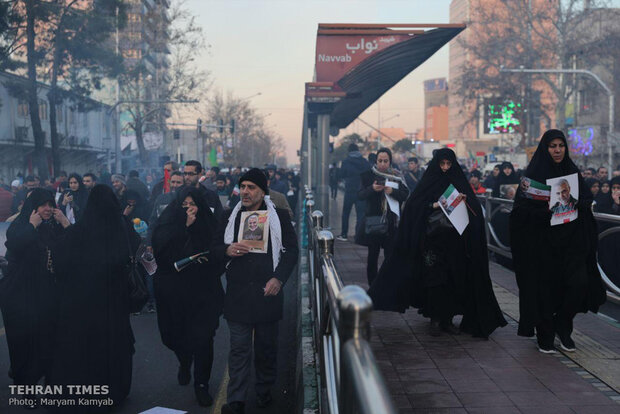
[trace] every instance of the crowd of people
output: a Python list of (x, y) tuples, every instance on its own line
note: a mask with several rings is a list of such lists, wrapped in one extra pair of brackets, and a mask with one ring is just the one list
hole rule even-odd
[[(164, 164), (161, 177), (142, 177), (134, 170), (125, 175), (60, 173), (56, 179), (40, 182), (35, 176), (17, 177), (8, 188), (0, 188), (0, 220), (12, 222), (6, 233), (7, 261), (0, 284), (0, 302), (10, 354), (10, 375), (16, 385), (36, 385), (43, 377), (46, 385), (108, 385), (108, 393), (97, 396), (100, 405), (63, 407), (61, 412), (105, 412), (125, 399), (130, 391), (135, 338), (129, 321), (134, 299), (128, 288), (128, 277), (137, 262), (149, 292), (145, 310), (156, 314), (162, 342), (178, 359), (177, 381), (181, 385), (193, 384), (199, 405), (213, 405), (209, 384), (214, 355), (213, 340), (223, 314), (230, 332), (227, 399), (222, 414), (244, 413), (254, 354), (256, 403), (263, 408), (272, 402), (271, 390), (276, 378), (278, 324), (283, 312), (283, 287), (296, 265), (299, 253), (294, 224), (301, 178), (296, 173), (268, 165), (264, 168), (206, 168), (192, 159), (181, 166), (172, 161)], [(402, 312), (412, 306), (430, 320), (429, 333), (433, 336), (467, 333), (484, 339), (506, 323), (491, 285), (484, 210), (477, 196), (482, 194), (514, 201), (502, 207), (492, 219), (502, 245), (511, 246), (520, 302), (519, 336), (536, 336), (541, 353), (555, 353), (554, 337), (558, 336), (561, 349), (574, 352), (573, 319), (578, 312), (596, 311), (605, 300), (605, 290), (597, 267), (598, 229), (592, 211), (620, 215), (620, 170), (607, 182), (607, 169), (579, 169), (570, 158), (566, 138), (558, 129), (545, 132), (533, 157), (526, 169), (517, 171), (509, 161), (497, 165), (487, 174), (461, 165), (452, 149), (438, 149), (424, 168), (420, 160), (411, 156), (402, 170), (394, 164), (391, 150), (383, 148), (365, 158), (354, 143), (340, 167), (330, 166), (331, 197), (335, 199), (341, 182), (344, 189), (340, 242), (349, 241), (349, 224), (352, 207), (356, 206), (355, 242), (367, 247), (367, 281), (375, 309)], [(560, 179), (558, 195), (574, 202), (575, 219), (556, 226), (549, 222), (557, 209), (530, 194), (528, 185)], [(468, 224), (461, 228), (448, 217), (460, 205)], [(576, 173), (575, 196), (563, 178)], [(618, 260), (619, 255), (611, 248), (608, 260)], [(65, 392), (55, 398), (77, 398)], [(226, 291), (219, 276), (226, 274)], [(378, 265), (382, 248), (385, 261)], [(454, 317), (463, 315), (458, 327)]]
[[(137, 171), (105, 177), (60, 173), (58, 178), (41, 183), (32, 175), (12, 183), (13, 190), (0, 189), (2, 220), (11, 222), (6, 235), (6, 263), (0, 283), (0, 304), (9, 348), (10, 376), (16, 385), (34, 385), (43, 379), (46, 385), (62, 387), (52, 398), (64, 401), (51, 409), (61, 412), (106, 412), (123, 401), (130, 391), (135, 338), (130, 323), (130, 310), (136, 304), (128, 282), (132, 269), (139, 269), (139, 276), (148, 283), (149, 296), (146, 311), (156, 313), (162, 341), (178, 358), (177, 383), (188, 385), (193, 376), (196, 399), (201, 406), (213, 405), (209, 384), (214, 355), (213, 341), (222, 314), (230, 330), (228, 401), (222, 408), (222, 414), (243, 414), (254, 352), (257, 404), (264, 407), (272, 402), (271, 389), (276, 379), (278, 324), (283, 312), (283, 287), (298, 262), (298, 250), (293, 218), (299, 184), (298, 175), (268, 165), (264, 168), (203, 169), (199, 161), (190, 160), (181, 167), (173, 161), (165, 163), (161, 180), (142, 180)], [(70, 393), (70, 384), (106, 386), (106, 392), (89, 396), (96, 401), (86, 407), (75, 403), (81, 397)], [(226, 273), (227, 289), (223, 289), (220, 276)]]
[[(554, 337), (559, 337), (559, 346), (566, 351), (575, 351), (575, 344), (572, 338), (573, 320), (578, 312), (596, 311), (605, 300), (605, 290), (596, 262), (598, 247), (598, 228), (592, 212), (618, 214), (620, 205), (620, 167), (612, 172), (613, 179), (607, 181), (608, 170), (602, 166), (599, 170), (578, 168), (570, 158), (566, 138), (560, 130), (549, 130), (542, 136), (537, 150), (526, 169), (518, 170), (509, 162), (498, 163), (488, 174), (459, 164), (454, 152), (447, 148), (436, 150), (431, 161), (422, 169), (418, 158), (412, 157), (402, 169), (392, 163), (392, 153), (384, 148), (364, 159), (355, 143), (349, 146), (349, 153), (339, 169), (332, 164), (330, 174), (333, 198), (340, 181), (345, 184), (340, 241), (347, 241), (350, 212), (356, 206), (356, 243), (368, 246), (367, 279), (374, 309), (401, 312), (412, 306), (430, 320), (429, 335), (469, 333), (478, 337), (488, 337), (496, 328), (507, 325), (493, 291), (490, 277), (484, 211), (477, 196), (485, 194), (494, 199), (512, 199), (513, 203), (501, 203), (491, 220), (501, 245), (512, 247), (513, 258), (508, 265), (514, 268), (520, 292), (519, 336), (537, 336), (539, 350), (544, 353), (555, 353)], [(464, 202), (467, 226), (460, 230), (448, 217), (459, 202)], [(532, 198), (527, 185), (538, 181), (547, 192), (548, 199)], [(553, 214), (567, 214), (576, 211), (574, 220), (565, 220), (561, 225), (551, 225)], [(617, 245), (607, 243), (609, 261), (617, 260)], [(445, 201), (447, 188), (453, 188), (457, 195), (449, 207)], [(565, 177), (575, 173), (575, 198)], [(552, 190), (561, 198), (552, 207), (549, 203)], [(384, 261), (377, 271), (380, 248), (384, 250)], [(545, 187), (547, 180), (561, 180), (555, 187)], [(460, 326), (456, 327), (453, 321), (456, 315), (462, 315)], [(619, 263), (610, 263), (611, 268), (620, 269)]]

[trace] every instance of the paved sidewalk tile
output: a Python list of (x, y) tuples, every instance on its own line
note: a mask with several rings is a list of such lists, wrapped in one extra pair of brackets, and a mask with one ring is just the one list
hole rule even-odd
[[(572, 413), (591, 414), (620, 413), (620, 404), (612, 399), (619, 396), (616, 392), (574, 361), (563, 355), (543, 355), (538, 351), (534, 340), (516, 336), (516, 321), (507, 316), (508, 326), (497, 330), (487, 341), (466, 335), (433, 337), (428, 334), (428, 320), (419, 315), (414, 308), (402, 314), (378, 311), (373, 313), (371, 345), (399, 413), (482, 413), (487, 414), (536, 413), (555, 414)], [(366, 288), (366, 249), (351, 242), (335, 241), (335, 260), (338, 271), (345, 284), (356, 284)], [(498, 296), (504, 301), (513, 300), (516, 290), (508, 276), (509, 271), (491, 263), (492, 276)], [(620, 338), (619, 330), (593, 317), (589, 319), (576, 321), (576, 327), (589, 339), (588, 332), (596, 332), (595, 338), (605, 338), (601, 330), (608, 329), (611, 336)], [(610, 352), (620, 351), (617, 344), (603, 343)], [(582, 329), (581, 324), (596, 323), (596, 328)]]

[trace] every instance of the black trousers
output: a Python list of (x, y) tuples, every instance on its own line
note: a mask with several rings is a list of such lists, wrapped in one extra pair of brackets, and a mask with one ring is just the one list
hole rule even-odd
[(334, 200), (337, 196), (338, 186), (336, 185), (330, 185), (331, 192), (331, 196)]
[(190, 367), (193, 360), (194, 366), (194, 385), (203, 384), (208, 388), (213, 362), (213, 356), (214, 352), (213, 345), (213, 336), (202, 344), (201, 348), (196, 350), (192, 353), (187, 353), (175, 352), (180, 364), (185, 367)]
[(536, 333), (539, 344), (548, 347), (553, 346), (555, 334), (570, 335), (573, 330), (573, 320), (579, 310), (581, 304), (584, 299), (584, 292), (587, 292), (587, 272), (585, 263), (573, 269), (566, 271), (568, 278), (563, 286), (556, 286), (557, 292), (555, 299), (555, 312), (551, 315), (544, 316), (536, 326)]
[(369, 287), (375, 279), (378, 273), (378, 260), (381, 248), (384, 250), (384, 261), (393, 253), (393, 235), (379, 239), (373, 239), (369, 238), (367, 264), (367, 278)]
[(230, 333), (230, 348), (228, 368), (230, 378), (227, 391), (227, 402), (245, 401), (250, 379), (250, 371), (253, 349), (256, 374), (255, 390), (257, 395), (264, 396), (269, 393), (271, 388), (275, 382), (277, 374), (277, 355), (278, 321), (273, 322), (249, 324), (231, 321), (227, 321)]

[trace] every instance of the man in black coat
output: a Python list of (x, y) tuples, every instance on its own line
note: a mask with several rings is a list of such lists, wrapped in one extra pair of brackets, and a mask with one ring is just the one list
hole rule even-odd
[[(230, 350), (228, 366), (230, 379), (227, 392), (227, 404), (222, 407), (222, 414), (243, 414), (249, 384), (252, 348), (255, 356), (256, 381), (255, 388), (259, 407), (266, 407), (272, 400), (270, 389), (276, 381), (278, 324), (283, 312), (283, 300), (282, 287), (295, 267), (298, 255), (297, 239), (287, 210), (276, 208), (265, 196), (269, 191), (266, 177), (261, 170), (254, 168), (242, 176), (239, 181), (241, 200), (230, 212), (226, 212), (218, 230), (212, 252), (215, 258), (227, 261), (227, 289), (224, 305), (224, 317), (227, 321), (230, 333)], [(237, 242), (242, 212), (267, 210), (268, 214), (269, 240), (267, 253), (250, 253), (250, 248), (244, 241)]]
[(349, 153), (346, 159), (342, 161), (341, 167), (339, 171), (339, 179), (343, 179), (345, 185), (342, 215), (341, 235), (336, 238), (339, 240), (346, 241), (348, 236), (349, 218), (352, 207), (355, 205), (356, 215), (356, 229), (358, 228), (365, 213), (365, 201), (358, 199), (357, 195), (361, 185), (361, 174), (371, 169), (371, 165), (362, 155), (359, 151), (359, 147), (353, 143), (348, 146)]
[(218, 221), (219, 221), (223, 213), (223, 208), (218, 195), (213, 191), (200, 184), (199, 178), (203, 168), (200, 162), (194, 160), (190, 160), (186, 162), (183, 173), (184, 177), (184, 184), (189, 187), (194, 187), (198, 189), (209, 207), (212, 211)]

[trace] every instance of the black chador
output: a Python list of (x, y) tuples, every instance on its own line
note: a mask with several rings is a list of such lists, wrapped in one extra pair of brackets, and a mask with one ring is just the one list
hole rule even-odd
[[(369, 290), (376, 309), (403, 312), (410, 306), (417, 308), (421, 314), (444, 323), (444, 328), (450, 328), (453, 315), (463, 314), (460, 330), (479, 337), (488, 337), (497, 327), (505, 326), (506, 322), (496, 300), (489, 275), (484, 219), (481, 208), (456, 159), (454, 152), (448, 149), (441, 149), (436, 152), (420, 182), (405, 204), (395, 244), (395, 252), (382, 266), (378, 277)], [(429, 217), (438, 211), (433, 205), (450, 184), (467, 197), (469, 224), (461, 236), (451, 225), (435, 226), (429, 224)], [(451, 167), (444, 173), (439, 166), (442, 160), (450, 161)]]
[[(518, 334), (522, 336), (533, 336), (535, 327), (538, 339), (539, 349), (543, 352), (552, 352), (555, 333), (560, 337), (562, 346), (569, 351), (575, 347), (570, 337), (573, 327), (572, 321), (577, 312), (597, 311), (600, 305), (605, 301), (606, 295), (596, 263), (597, 239), (597, 227), (591, 210), (592, 196), (576, 166), (568, 155), (568, 146), (563, 132), (558, 130), (548, 130), (541, 139), (538, 147), (525, 173), (526, 177), (545, 184), (547, 179), (578, 173), (579, 185), (578, 218), (571, 222), (554, 226), (550, 225), (551, 212), (547, 201), (527, 199), (519, 187), (510, 219), (510, 229), (513, 260), (519, 291), (520, 320)], [(564, 157), (555, 162), (550, 152), (550, 144), (564, 146)]]
[[(158, 220), (153, 234), (152, 243), (158, 267), (154, 280), (155, 295), (158, 308), (158, 323), (163, 343), (176, 354), (180, 364), (178, 380), (183, 386), (190, 382), (190, 369), (193, 360), (194, 366), (194, 384), (199, 402), (203, 405), (209, 405), (208, 387), (213, 360), (213, 340), (223, 308), (224, 294), (220, 278), (224, 270), (209, 254), (207, 263), (198, 263), (190, 265), (179, 272), (173, 266), (174, 262), (198, 253), (209, 250), (217, 225), (215, 217), (198, 189), (192, 188), (184, 188), (162, 213)], [(187, 226), (188, 209), (197, 209), (195, 221)]]
[(35, 228), (30, 222), (31, 214), (47, 203), (56, 208), (53, 195), (50, 191), (42, 189), (34, 189), (26, 199), (20, 214), (8, 229), (6, 242), (8, 267), (7, 275), (0, 281), (0, 303), (5, 326), (12, 373), (15, 384), (36, 384), (40, 378), (48, 374), (53, 335), (56, 298), (55, 276), (51, 259), (51, 250), (65, 229), (52, 218), (43, 221)]
[[(128, 265), (130, 258), (137, 250), (140, 240), (129, 220), (122, 216), (119, 202), (111, 189), (104, 185), (96, 185), (90, 193), (81, 219), (69, 229), (54, 251), (54, 258), (58, 282), (58, 318), (55, 339), (50, 384), (63, 385), (65, 393), (62, 397), (77, 400), (78, 396), (69, 394), (67, 385), (108, 385), (108, 393), (87, 396), (117, 405), (122, 402), (129, 393), (132, 377), (132, 359), (134, 352), (134, 338), (130, 323), (128, 276)], [(80, 413), (105, 412), (111, 408), (107, 405), (97, 406), (81, 406), (77, 403), (73, 409), (64, 407), (58, 411)]]

